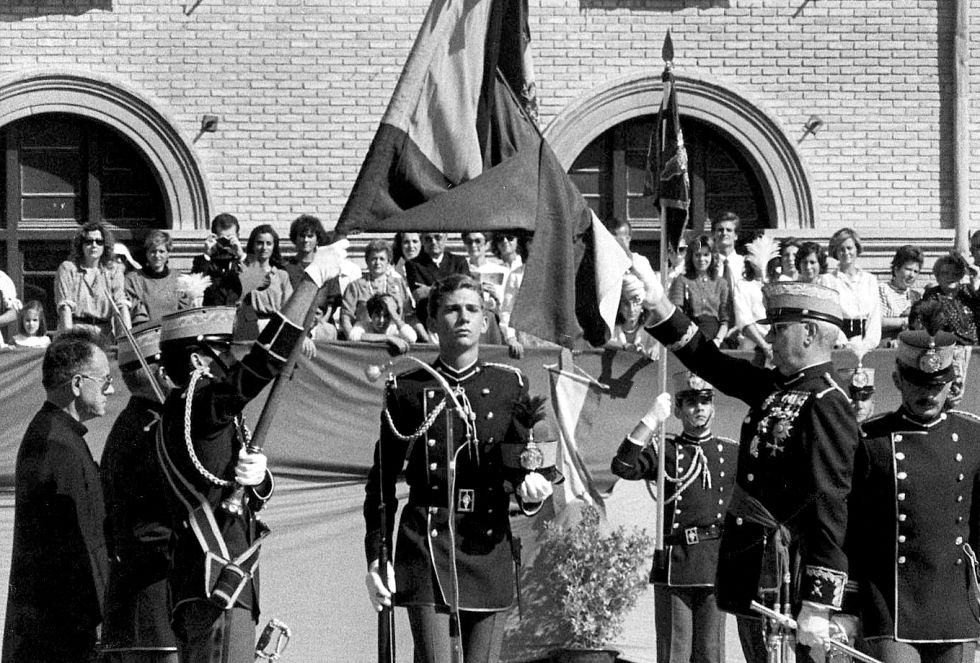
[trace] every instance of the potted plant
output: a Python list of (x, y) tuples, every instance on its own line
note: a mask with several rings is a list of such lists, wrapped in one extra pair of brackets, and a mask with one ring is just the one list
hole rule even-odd
[(598, 510), (590, 504), (582, 509), (581, 520), (572, 526), (555, 526), (553, 522), (546, 524), (538, 563), (545, 569), (545, 583), (553, 601), (559, 608), (558, 618), (567, 636), (564, 647), (552, 653), (554, 663), (612, 663), (619, 653), (605, 647), (622, 632), (624, 617), (633, 606), (647, 582), (647, 572), (652, 542), (643, 530), (635, 528), (630, 531), (621, 526), (610, 531), (602, 526)]

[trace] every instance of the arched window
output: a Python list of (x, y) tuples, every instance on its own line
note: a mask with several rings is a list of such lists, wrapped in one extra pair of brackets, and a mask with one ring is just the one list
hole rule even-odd
[(169, 226), (159, 184), (146, 160), (128, 140), (106, 125), (77, 116), (53, 113), (36, 115), (13, 122), (0, 129), (0, 139), (6, 152), (1, 167), (3, 204), (0, 216), (0, 264), (14, 281), (23, 300), (38, 299), (45, 304), (49, 322), (55, 320), (53, 305), (53, 279), (57, 265), (69, 255), (71, 239), (80, 224), (90, 221), (103, 221), (111, 227), (119, 239), (135, 249), (147, 230)]

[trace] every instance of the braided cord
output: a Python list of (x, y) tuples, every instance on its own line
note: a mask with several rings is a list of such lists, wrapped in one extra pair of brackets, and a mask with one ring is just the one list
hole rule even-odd
[(383, 411), (389, 427), (396, 438), (403, 442), (410, 442), (416, 440), (427, 432), (431, 427), (441, 412), (445, 409), (448, 398), (444, 397), (443, 399), (422, 422), (418, 429), (411, 434), (407, 435), (400, 432), (395, 425), (388, 407), (388, 394), (389, 390), (385, 389), (384, 396)]
[[(210, 483), (219, 487), (229, 487), (235, 485), (235, 481), (224, 480), (208, 471), (200, 461), (194, 450), (191, 432), (192, 404), (194, 391), (198, 380), (205, 375), (210, 375), (205, 369), (197, 369), (191, 376), (185, 397), (184, 428), (185, 445), (194, 468)], [(240, 426), (239, 419), (235, 418), (236, 428)]]

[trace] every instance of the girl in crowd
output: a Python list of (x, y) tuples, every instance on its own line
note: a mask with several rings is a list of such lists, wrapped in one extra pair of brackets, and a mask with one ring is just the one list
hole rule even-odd
[(31, 300), (26, 303), (20, 312), (18, 327), (18, 332), (13, 338), (13, 344), (20, 347), (39, 348), (46, 348), (50, 343), (50, 339), (47, 335), (47, 329), (46, 318), (42, 304), (36, 300)]
[(780, 243), (779, 256), (781, 269), (778, 281), (794, 281), (799, 280), (799, 271), (796, 264), (796, 258), (800, 250), (801, 244), (796, 238), (790, 237), (783, 239)]
[(89, 222), (80, 227), (72, 242), (72, 253), (70, 259), (61, 263), (57, 270), (54, 287), (55, 301), (59, 318), (59, 330), (67, 330), (78, 324), (89, 325), (98, 329), (108, 343), (113, 343), (113, 302), (119, 310), (124, 325), (131, 326), (130, 303), (125, 293), (124, 274), (117, 264), (111, 251), (107, 251), (105, 247), (113, 247), (115, 242), (110, 230), (102, 222)]
[(893, 343), (900, 332), (908, 328), (911, 309), (922, 297), (922, 293), (912, 287), (922, 268), (924, 260), (923, 252), (918, 247), (911, 245), (904, 245), (897, 250), (891, 262), (891, 278), (888, 282), (879, 284), (879, 295), (882, 312), (882, 337), (889, 345)]
[(857, 264), (862, 249), (861, 238), (852, 228), (841, 228), (830, 238), (829, 253), (838, 260), (838, 267), (822, 276), (818, 282), (837, 291), (844, 314), (846, 345), (859, 359), (870, 350), (877, 347), (881, 339), (881, 305), (878, 288), (878, 280), (874, 275), (860, 268)]
[(717, 255), (713, 250), (713, 243), (709, 235), (701, 235), (689, 243), (685, 258), (685, 272), (675, 278), (670, 288), (669, 299), (674, 305), (679, 307), (693, 320), (697, 323), (705, 336), (720, 346), (727, 335), (732, 322), (733, 308), (733, 294), (729, 288), (728, 280), (719, 274), (721, 270), (717, 269)]
[(278, 235), (270, 224), (262, 224), (252, 230), (246, 246), (246, 265), (259, 265), (269, 276), (268, 285), (249, 293), (248, 300), (258, 317), (258, 328), (262, 329), (274, 313), (280, 310), (293, 291), (289, 276), (283, 265), (279, 247), (280, 240)]
[(815, 242), (808, 241), (801, 243), (796, 255), (794, 261), (796, 268), (797, 276), (796, 280), (809, 283), (815, 282), (822, 274), (826, 273), (827, 265), (827, 255), (823, 248)]

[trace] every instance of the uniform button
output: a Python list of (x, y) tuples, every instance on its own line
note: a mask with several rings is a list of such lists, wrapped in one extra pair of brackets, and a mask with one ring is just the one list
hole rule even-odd
[(962, 558), (958, 558), (955, 562), (955, 565), (959, 566), (963, 564), (963, 562)]
[(490, 393), (490, 389), (488, 388), (484, 388), (481, 390), (481, 394), (484, 395), (489, 395)]
[(679, 460), (683, 460), (684, 458), (684, 454), (682, 453), (678, 453), (677, 458)]
[(961, 473), (959, 475), (958, 473), (957, 481), (963, 481), (963, 480), (965, 477), (965, 475)]
[(951, 434), (951, 438), (954, 442), (958, 441), (959, 437), (957, 433), (955, 432)]
[(896, 477), (900, 480), (903, 480), (907, 478), (907, 473), (903, 471), (904, 472), (899, 472)]
[(722, 457), (720, 457), (718, 461), (721, 465), (722, 464), (725, 462), (725, 459)]
[(955, 456), (956, 463), (957, 462), (962, 462), (963, 458), (962, 454), (958, 453)]
[(440, 488), (439, 484), (432, 484), (430, 487), (430, 489), (434, 492), (439, 490)]
[(488, 412), (486, 416), (486, 419), (493, 419), (494, 415), (492, 411), (490, 412)]
[(486, 535), (488, 536), (492, 536), (493, 534), (493, 529), (487, 529), (486, 531)]
[[(719, 505), (724, 505), (724, 501), (723, 499), (719, 499), (718, 502)], [(720, 518), (720, 513), (719, 516)]]
[(752, 423), (751, 422), (751, 418), (752, 417), (748, 416), (744, 419), (743, 423), (746, 424)]
[(906, 456), (903, 452), (898, 452), (895, 454), (895, 458), (900, 461), (904, 460)]
[(673, 529), (678, 529), (680, 526), (680, 524), (678, 523), (674, 523), (673, 525)]
[(431, 390), (427, 393), (428, 398), (434, 398), (435, 396), (435, 391)]
[(438, 466), (437, 463), (434, 462), (429, 465), (429, 467), (430, 471), (434, 471), (436, 470)]
[(720, 493), (725, 491), (723, 490), (725, 490), (723, 486), (720, 486), (718, 490), (719, 490)]
[(725, 477), (725, 473), (726, 472), (723, 471), (719, 472), (720, 477)]
[(491, 514), (493, 513), (493, 509), (492, 508), (489, 508), (485, 510), (487, 514)]
[(716, 516), (716, 518), (720, 520), (721, 519), (723, 518), (723, 514), (721, 513), (717, 513)]
[(906, 557), (904, 556), (899, 556), (897, 562), (898, 560), (898, 564), (905, 564), (906, 560)]
[(717, 446), (717, 450), (720, 452), (724, 451), (723, 450), (723, 446), (722, 444), (718, 444)]
[(677, 495), (676, 500), (676, 502), (680, 502), (683, 500), (683, 496), (681, 495)]
[(895, 434), (894, 437), (894, 441), (899, 442), (900, 442), (903, 440), (903, 436), (900, 434)]
[(898, 538), (898, 542), (901, 543), (905, 543), (906, 541), (906, 536), (904, 535), (899, 535)]
[(742, 525), (744, 521), (742, 517), (737, 517), (736, 520), (736, 525)]
[(433, 515), (438, 513), (438, 507), (432, 506), (430, 506), (428, 510), (429, 514), (433, 514)]
[(962, 536), (957, 536), (954, 541), (955, 545), (960, 546), (958, 545), (962, 545), (964, 540)]
[(956, 523), (958, 524), (963, 522), (963, 516), (959, 516), (958, 518), (957, 516)]
[(959, 503), (963, 501), (963, 499), (964, 499), (962, 495), (959, 496), (958, 495), (956, 501)]
[(750, 473), (749, 473), (746, 478), (747, 478), (747, 481), (754, 481), (754, 475)]
[(675, 510), (675, 514), (680, 515), (682, 512), (682, 510), (678, 508), (676, 509)]
[(901, 522), (905, 522), (907, 518), (907, 514), (901, 513), (898, 516), (898, 520)]
[(431, 537), (433, 537), (434, 538), (438, 536), (438, 530), (434, 529), (432, 529), (430, 533)]
[(898, 501), (904, 501), (906, 498), (906, 494), (902, 492), (901, 492), (897, 494), (897, 497)]
[(431, 438), (427, 440), (427, 445), (430, 447), (434, 447), (436, 443), (436, 440)]

